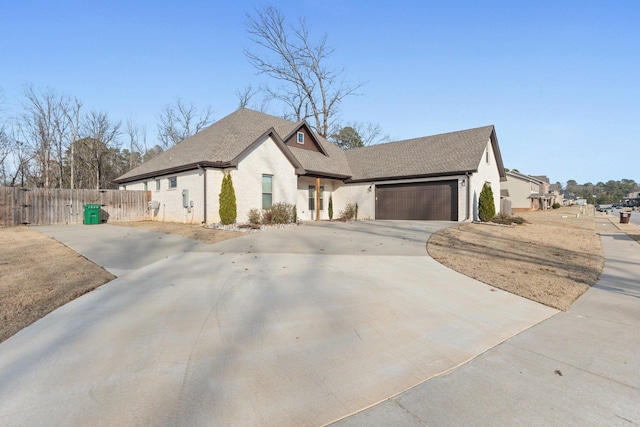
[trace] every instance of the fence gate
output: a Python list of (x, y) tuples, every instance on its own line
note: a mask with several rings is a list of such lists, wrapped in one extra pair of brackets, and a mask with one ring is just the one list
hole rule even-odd
[(146, 191), (113, 190), (55, 189), (6, 187), (0, 187), (0, 226), (34, 225), (77, 224), (83, 224), (83, 210), (85, 204), (100, 204), (100, 222), (117, 222), (151, 220), (148, 203), (151, 199), (151, 193)]

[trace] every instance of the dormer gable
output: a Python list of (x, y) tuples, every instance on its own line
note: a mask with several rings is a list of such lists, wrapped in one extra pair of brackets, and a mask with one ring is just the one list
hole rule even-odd
[(301, 122), (291, 133), (283, 138), (285, 145), (317, 152), (327, 156), (327, 154), (306, 122)]

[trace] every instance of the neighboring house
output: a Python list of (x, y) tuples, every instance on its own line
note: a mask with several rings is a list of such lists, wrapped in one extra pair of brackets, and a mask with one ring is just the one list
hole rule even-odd
[(273, 203), (284, 202), (296, 206), (299, 220), (328, 219), (328, 199), (332, 197), (335, 217), (348, 204), (358, 204), (358, 217), (364, 219), (404, 219), (461, 221), (477, 219), (477, 206), (480, 192), (484, 183), (492, 185), (497, 213), (500, 206), (500, 184), (505, 175), (495, 130), (492, 126), (348, 150), (344, 151), (324, 138), (314, 133), (305, 121), (296, 123), (247, 109), (240, 109), (116, 179), (122, 189), (151, 191), (154, 218), (158, 220), (197, 223), (220, 222), (218, 197), (224, 173), (231, 173), (237, 201), (237, 222), (245, 222), (251, 208), (269, 208)]
[(549, 206), (553, 206), (553, 204), (563, 205), (563, 201), (562, 197), (560, 193), (560, 188), (559, 184), (550, 184), (549, 178), (545, 175), (540, 176), (532, 176), (542, 182), (541, 190), (540, 192), (548, 196), (548, 202)]
[(632, 193), (628, 193), (627, 197), (623, 198), (623, 203), (626, 207), (639, 206), (640, 206), (640, 192), (630, 192)]
[(506, 181), (501, 183), (501, 190), (507, 190), (511, 203), (511, 207), (514, 212), (529, 210), (545, 210), (550, 208), (552, 203), (552, 197), (549, 193), (549, 184), (539, 177), (534, 177), (516, 172), (510, 171), (506, 173)]
[(550, 184), (549, 187), (549, 194), (552, 198), (551, 203), (553, 207), (553, 204), (557, 204), (560, 206), (567, 205), (569, 204), (565, 202), (562, 192), (561, 194), (561, 187), (559, 183), (555, 184)]
[(562, 199), (562, 204), (565, 205), (570, 205), (577, 204), (578, 196), (571, 192), (567, 190), (560, 190), (560, 195)]

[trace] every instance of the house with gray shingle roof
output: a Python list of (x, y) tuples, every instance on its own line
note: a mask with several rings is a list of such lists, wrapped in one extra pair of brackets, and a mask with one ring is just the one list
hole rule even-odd
[(273, 203), (283, 202), (295, 205), (300, 220), (328, 219), (328, 199), (332, 196), (335, 213), (339, 212), (348, 204), (358, 204), (359, 218), (378, 219), (414, 219), (463, 221), (476, 219), (479, 194), (485, 182), (493, 186), (497, 212), (499, 208), (500, 181), (506, 180), (495, 129), (491, 126), (347, 150), (343, 150), (331, 142), (315, 133), (305, 121), (294, 122), (244, 108), (233, 113), (116, 179), (122, 189), (151, 191), (154, 218), (158, 220), (194, 223), (219, 223), (218, 198), (224, 173), (231, 173), (237, 200), (238, 222), (245, 222), (250, 208), (269, 208)]
[(512, 211), (516, 212), (520, 211), (543, 210), (549, 209), (553, 203), (554, 197), (549, 191), (548, 177), (544, 176), (531, 176), (514, 171), (510, 171), (506, 173), (506, 179), (501, 185), (501, 190), (508, 190)]

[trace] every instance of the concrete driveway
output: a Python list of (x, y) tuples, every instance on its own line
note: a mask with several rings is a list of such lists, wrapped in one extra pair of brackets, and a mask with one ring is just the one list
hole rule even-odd
[(268, 231), (208, 245), (152, 233), (109, 226), (48, 227), (39, 229), (120, 274), (116, 280), (64, 306), (0, 344), (0, 425), (323, 425), (362, 410), (462, 364), (512, 336), (555, 314), (555, 310), (492, 288), (443, 267), (428, 256), (424, 245), (431, 233), (451, 223), (377, 222), (314, 224)]
[(637, 234), (640, 229), (619, 225), (605, 217), (595, 219), (605, 254), (605, 266), (598, 282), (577, 300), (566, 312), (562, 312), (489, 350), (460, 368), (425, 382), (380, 404), (335, 423), (334, 427), (355, 427), (389, 425), (416, 426), (563, 426), (640, 426), (640, 287), (640, 245), (620, 231)]

